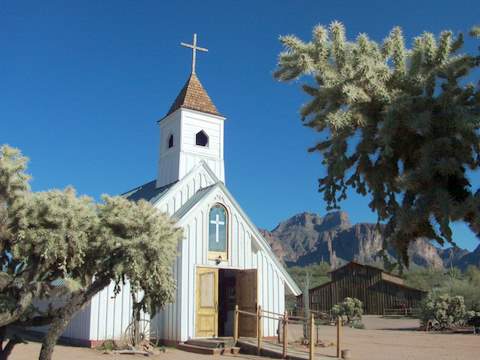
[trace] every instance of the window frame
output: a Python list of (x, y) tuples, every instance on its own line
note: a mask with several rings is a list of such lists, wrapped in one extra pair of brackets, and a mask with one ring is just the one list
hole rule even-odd
[[(202, 130), (199, 131), (195, 133), (195, 146), (201, 147), (204, 148), (209, 148), (210, 142), (210, 138), (206, 131), (202, 129)], [(206, 138), (206, 144), (204, 145), (198, 144), (197, 141), (197, 136), (199, 136), (202, 132)]]
[[(217, 202), (210, 207), (208, 212), (207, 221), (207, 249), (208, 257), (207, 255), (208, 260), (224, 261), (228, 261), (230, 233), (229, 229), (230, 221), (229, 216), (229, 212), (227, 208), (224, 204)], [(225, 212), (225, 251), (222, 252), (218, 251), (210, 251), (210, 212), (216, 207), (222, 207)]]
[[(167, 150), (174, 148), (175, 144), (175, 138), (173, 134), (174, 133), (170, 133), (167, 138)], [(170, 147), (170, 140), (172, 145)]]

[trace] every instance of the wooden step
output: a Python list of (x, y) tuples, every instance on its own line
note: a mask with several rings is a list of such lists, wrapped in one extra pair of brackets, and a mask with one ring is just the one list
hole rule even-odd
[(185, 342), (185, 343), (189, 345), (211, 348), (224, 348), (225, 346), (225, 342), (219, 340), (211, 339), (190, 339)]
[(201, 346), (190, 343), (179, 343), (177, 346), (178, 349), (189, 352), (201, 354), (214, 355), (233, 354), (237, 354), (240, 352), (240, 348), (235, 346), (229, 347), (215, 347), (217, 348)]
[(225, 350), (222, 348), (215, 348), (199, 346), (185, 343), (179, 343), (177, 346), (178, 349), (189, 352), (201, 354), (218, 355), (222, 354)]

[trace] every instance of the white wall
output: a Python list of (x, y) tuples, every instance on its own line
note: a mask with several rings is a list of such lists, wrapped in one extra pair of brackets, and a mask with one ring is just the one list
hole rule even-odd
[[(225, 182), (223, 148), (224, 150), (224, 136), (223, 132), (224, 126), (224, 119), (218, 117), (194, 111), (182, 109), (182, 124), (180, 172), (179, 177), (181, 179), (196, 165), (201, 161), (204, 160), (220, 181)], [(202, 130), (209, 136), (209, 142), (208, 147), (196, 146), (196, 134)]]
[[(90, 327), (90, 304), (87, 304), (82, 310), (77, 313), (67, 327), (62, 336), (70, 338), (70, 339), (85, 340), (89, 339)], [(43, 311), (47, 310), (49, 304), (51, 303), (54, 308), (64, 305), (64, 301), (61, 297), (51, 302), (42, 300), (36, 301), (34, 303), (39, 309)], [(44, 333), (48, 331), (48, 326), (38, 327), (32, 328), (32, 330)]]
[[(256, 231), (236, 208), (218, 185), (212, 189), (178, 224), (184, 228), (184, 238), (178, 245), (178, 254), (172, 271), (177, 282), (176, 302), (169, 305), (152, 319), (153, 331), (158, 333), (159, 338), (176, 341), (183, 341), (195, 336), (195, 306), (196, 270), (197, 266), (212, 266), (220, 268), (245, 269), (258, 269), (258, 301), (263, 309), (283, 314), (285, 306), (285, 285), (284, 278), (269, 254), (259, 246), (262, 240), (256, 238)], [(91, 302), (72, 322), (64, 335), (72, 338), (93, 340), (120, 339), (132, 319), (130, 288), (128, 282), (115, 297), (113, 284), (96, 295)], [(217, 201), (226, 206), (229, 216), (229, 225), (228, 260), (218, 265), (208, 258), (208, 211)], [(200, 165), (167, 193), (156, 206), (161, 210), (171, 215), (176, 212), (200, 189), (213, 184), (214, 180), (204, 166)], [(264, 336), (275, 336), (278, 325), (278, 320), (264, 319)], [(144, 318), (148, 319), (148, 314), (142, 314)]]
[[(160, 133), (159, 156), (157, 180), (157, 188), (171, 183), (178, 180), (180, 159), (181, 137), (181, 115), (179, 111), (173, 113), (168, 117), (164, 119), (160, 122)], [(174, 135), (174, 145), (172, 148), (168, 148), (168, 139), (170, 135)]]
[[(258, 249), (253, 238), (255, 236), (250, 226), (235, 209), (219, 188), (207, 196), (192, 213), (180, 221), (180, 225), (184, 227), (185, 236), (179, 247), (181, 254), (178, 258), (174, 269), (177, 282), (177, 300), (175, 304), (170, 305), (152, 320), (159, 329), (163, 339), (178, 341), (184, 341), (195, 336), (195, 310), (196, 266), (211, 266), (221, 268), (250, 269), (258, 269), (258, 303), (264, 309), (279, 313), (284, 313), (285, 284), (275, 265), (267, 254), (262, 250)], [(228, 260), (217, 266), (214, 261), (208, 259), (208, 231), (207, 220), (209, 208), (216, 202), (220, 202), (226, 206), (229, 213), (229, 237)], [(264, 336), (275, 336), (279, 321), (271, 319), (264, 319)]]
[[(92, 299), (90, 306), (90, 322), (89, 335), (88, 339), (97, 341), (104, 340), (121, 339), (124, 335), (126, 328), (132, 321), (132, 297), (128, 281), (121, 289), (119, 294), (115, 296), (114, 291), (114, 282), (104, 289)], [(149, 315), (142, 312), (141, 318), (149, 321)], [(141, 293), (137, 296), (141, 298)]]
[[(124, 336), (126, 328), (132, 322), (132, 300), (130, 290), (130, 286), (128, 282), (122, 287), (120, 293), (115, 296), (114, 291), (114, 282), (94, 296), (90, 302), (80, 311), (75, 316), (61, 336), (70, 339), (99, 341), (106, 340), (119, 340)], [(39, 301), (35, 303), (41, 310), (45, 310), (48, 306), (48, 302), (44, 301)], [(65, 302), (60, 298), (52, 302), (54, 307), (60, 306)], [(46, 332), (49, 326), (34, 328), (35, 331)], [(149, 315), (142, 312), (141, 318), (149, 321)], [(142, 294), (138, 294), (140, 299)]]
[[(158, 187), (169, 184), (183, 178), (202, 160), (206, 162), (219, 180), (225, 183), (224, 164), (224, 118), (219, 116), (211, 115), (196, 111), (181, 108), (168, 116), (160, 122), (160, 143), (159, 160), (157, 182)], [(202, 130), (208, 135), (209, 139), (208, 147), (196, 146), (196, 134)], [(174, 144), (173, 148), (168, 148), (168, 139), (171, 133), (174, 137)]]
[(157, 208), (162, 212), (172, 215), (176, 212), (200, 189), (211, 185), (215, 182), (213, 179), (203, 166), (190, 173), (179, 183), (175, 184), (173, 189), (162, 198), (160, 204), (157, 204)]

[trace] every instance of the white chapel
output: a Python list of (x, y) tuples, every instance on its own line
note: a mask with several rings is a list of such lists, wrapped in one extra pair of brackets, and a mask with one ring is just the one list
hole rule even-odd
[[(173, 269), (177, 287), (175, 301), (153, 317), (145, 314), (158, 337), (165, 343), (174, 344), (195, 338), (231, 336), (233, 329), (233, 316), (235, 305), (244, 310), (255, 312), (257, 307), (277, 313), (285, 312), (285, 294), (300, 295), (300, 290), (273, 253), (269, 245), (229, 191), (225, 184), (224, 153), (224, 123), (226, 118), (219, 112), (199, 80), (195, 70), (196, 51), (207, 51), (198, 47), (195, 35), (193, 44), (181, 44), (192, 49), (193, 57), (191, 74), (163, 118), (159, 120), (160, 140), (157, 178), (128, 192), (123, 195), (134, 202), (140, 199), (147, 200), (160, 211), (171, 215), (184, 230), (184, 237), (178, 246), (178, 253)], [(111, 286), (93, 298), (91, 302), (72, 322), (64, 335), (91, 345), (107, 340), (120, 338), (131, 320), (131, 297), (127, 286), (115, 297)], [(263, 323), (263, 336), (275, 336), (278, 328), (278, 320), (264, 318)], [(255, 330), (252, 321), (240, 321), (240, 332), (247, 336)]]

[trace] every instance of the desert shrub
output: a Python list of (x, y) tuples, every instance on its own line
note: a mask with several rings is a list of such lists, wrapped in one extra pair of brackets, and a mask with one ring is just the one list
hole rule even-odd
[(465, 307), (469, 311), (480, 311), (480, 284), (474, 284), (470, 281), (464, 278), (465, 279), (453, 279), (447, 282), (441, 287), (436, 292), (447, 294), (451, 296), (461, 296), (464, 300)]
[(451, 296), (459, 296), (463, 297), (465, 306), (468, 311), (480, 312), (480, 269), (475, 266), (469, 266), (463, 274), (458, 268), (453, 268), (445, 270), (433, 269), (414, 269), (409, 271), (404, 275), (406, 284), (413, 287), (438, 294), (447, 294)]
[(359, 320), (355, 320), (357, 321), (353, 321), (350, 326), (353, 328), (358, 329), (365, 329), (365, 325)]
[(470, 314), (467, 312), (463, 296), (451, 296), (448, 294), (443, 294), (439, 295), (432, 293), (421, 303), (420, 312), (420, 319), (425, 326), (429, 321), (441, 329), (447, 329), (457, 325), (460, 325), (464, 323), (466, 319)]
[(331, 310), (332, 315), (337, 317), (338, 316), (342, 317), (342, 319), (346, 318), (348, 324), (355, 325), (359, 326), (361, 324), (361, 320), (363, 313), (363, 304), (359, 299), (347, 297), (342, 302), (333, 306)]
[(120, 348), (117, 343), (113, 340), (105, 340), (103, 343), (96, 347), (97, 350), (102, 351), (109, 352), (111, 351), (120, 349)]
[(437, 288), (444, 285), (446, 278), (444, 270), (437, 269), (431, 268), (417, 268), (410, 270), (404, 274), (405, 280), (406, 285), (426, 291), (430, 291), (434, 288)]

